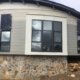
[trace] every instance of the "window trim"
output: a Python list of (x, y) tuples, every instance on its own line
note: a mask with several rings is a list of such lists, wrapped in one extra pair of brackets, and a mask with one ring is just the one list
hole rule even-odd
[[(65, 18), (59, 17), (49, 16), (35, 15), (26, 15), (26, 29), (25, 33), (26, 31), (25, 38), (25, 55), (52, 55), (50, 56), (55, 55), (68, 55), (68, 51), (67, 40), (67, 19)], [(50, 21), (48, 20), (53, 21), (58, 21), (62, 22), (62, 50), (64, 51), (60, 52), (31, 52), (31, 48), (32, 34), (32, 20), (35, 20), (33, 19), (42, 20), (46, 20)], [(28, 33), (28, 34), (27, 35), (27, 33)]]

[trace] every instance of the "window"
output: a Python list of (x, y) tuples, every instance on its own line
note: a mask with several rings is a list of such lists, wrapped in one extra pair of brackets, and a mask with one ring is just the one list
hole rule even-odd
[(67, 42), (67, 22), (66, 18), (55, 17), (53, 16), (49, 16), (33, 15), (27, 15), (26, 20), (26, 31), (25, 46), (25, 54), (28, 55), (68, 55)]
[(0, 51), (2, 52), (6, 52), (10, 51), (10, 41), (11, 35), (10, 37), (11, 31), (11, 15), (9, 14), (5, 14), (1, 15), (1, 21), (0, 34)]
[(78, 23), (77, 28), (77, 38), (78, 36), (77, 42), (78, 46), (77, 44), (78, 49), (78, 53), (80, 53), (80, 19), (78, 19), (78, 21), (77, 25)]
[(0, 2), (9, 2), (9, 0), (0, 0)]
[(50, 52), (62, 52), (62, 22), (53, 21), (49, 21), (45, 20), (46, 21), (42, 20), (44, 21), (40, 20), (42, 21), (38, 20), (32, 20), (32, 49), (30, 50), (35, 51)]
[(23, 0), (10, 0), (13, 2), (23, 2)]

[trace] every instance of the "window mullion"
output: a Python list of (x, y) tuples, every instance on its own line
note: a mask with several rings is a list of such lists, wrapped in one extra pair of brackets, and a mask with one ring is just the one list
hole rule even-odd
[(54, 51), (54, 22), (52, 22), (52, 51)]
[(42, 22), (41, 33), (41, 51), (43, 51), (43, 20), (40, 22)]

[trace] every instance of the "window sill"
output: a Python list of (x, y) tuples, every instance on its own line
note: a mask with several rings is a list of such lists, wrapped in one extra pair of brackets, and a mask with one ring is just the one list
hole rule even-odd
[(37, 55), (50, 56), (57, 56), (55, 55), (59, 56), (57, 55), (62, 56), (67, 56), (69, 54), (67, 53), (64, 54), (63, 52), (27, 52), (29, 53), (25, 53), (25, 55)]

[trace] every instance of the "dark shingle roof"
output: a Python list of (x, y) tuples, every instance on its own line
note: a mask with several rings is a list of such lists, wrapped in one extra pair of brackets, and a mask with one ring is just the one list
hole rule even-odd
[(5, 2), (16, 2), (29, 3), (34, 4), (41, 5), (53, 8), (54, 7), (57, 9), (65, 12), (71, 14), (76, 17), (80, 19), (80, 12), (79, 12), (72, 8), (66, 6), (52, 1), (46, 0), (0, 0), (0, 3)]

